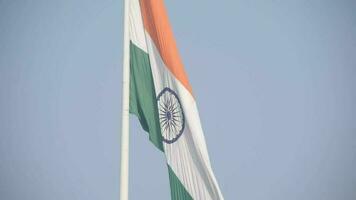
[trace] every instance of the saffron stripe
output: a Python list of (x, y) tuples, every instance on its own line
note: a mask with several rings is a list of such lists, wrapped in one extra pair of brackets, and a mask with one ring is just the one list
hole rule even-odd
[(144, 26), (147, 31), (157, 47), (162, 58), (167, 67), (178, 80), (186, 87), (189, 92), (193, 95), (192, 88), (190, 84), (178, 51), (174, 37), (168, 18), (168, 16), (165, 9), (163, 0), (141, 0), (140, 2), (143, 21)]

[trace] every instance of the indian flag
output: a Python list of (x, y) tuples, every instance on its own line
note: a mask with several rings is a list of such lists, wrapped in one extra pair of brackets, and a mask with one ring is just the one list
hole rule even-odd
[(223, 197), (212, 170), (195, 100), (192, 90), (179, 55), (164, 5), (163, 0), (129, 0), (129, 27), (130, 49), (130, 112), (137, 116), (144, 130), (149, 133), (149, 138), (156, 147), (165, 153), (167, 161), (172, 200), (221, 200)]

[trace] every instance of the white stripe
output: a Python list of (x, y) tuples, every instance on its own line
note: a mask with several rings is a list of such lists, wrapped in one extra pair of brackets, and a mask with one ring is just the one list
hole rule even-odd
[(223, 198), (218, 185), (211, 168), (205, 141), (196, 104), (194, 99), (187, 89), (175, 77), (168, 69), (165, 65), (160, 55), (148, 33), (146, 31), (146, 37), (147, 45), (154, 82), (156, 94), (159, 94), (165, 87), (169, 87), (177, 93), (180, 99), (186, 119), (186, 125), (182, 136), (175, 142), (171, 144), (164, 143), (165, 152), (167, 158), (167, 162), (186, 189), (195, 200), (222, 200)]
[(142, 19), (140, 7), (139, 0), (130, 0), (129, 3), (129, 31), (129, 36), (132, 43), (133, 43), (142, 50), (146, 52), (147, 52), (147, 48), (145, 38), (145, 33)]

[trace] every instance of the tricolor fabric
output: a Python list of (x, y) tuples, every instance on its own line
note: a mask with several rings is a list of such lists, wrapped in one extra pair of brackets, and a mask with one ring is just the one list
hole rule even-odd
[(148, 132), (151, 142), (166, 155), (170, 184), (172, 200), (222, 200), (223, 198), (217, 182), (212, 170), (195, 100), (177, 48), (164, 6), (163, 0), (130, 0), (129, 22), (130, 52), (130, 112), (137, 116), (144, 130)]

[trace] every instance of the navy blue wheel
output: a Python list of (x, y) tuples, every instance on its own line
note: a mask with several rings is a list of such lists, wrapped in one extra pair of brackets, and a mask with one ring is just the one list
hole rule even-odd
[(178, 140), (183, 133), (185, 125), (185, 119), (183, 110), (179, 99), (177, 94), (170, 88), (166, 87), (159, 94), (157, 98), (158, 103), (159, 115), (159, 119), (164, 143), (165, 142), (169, 144), (173, 143)]

